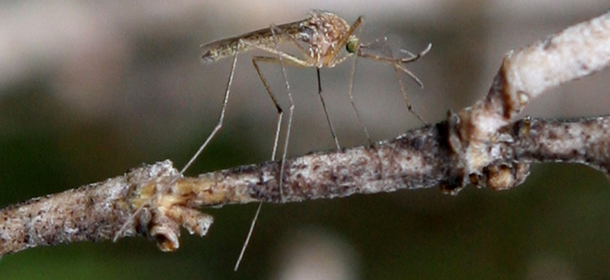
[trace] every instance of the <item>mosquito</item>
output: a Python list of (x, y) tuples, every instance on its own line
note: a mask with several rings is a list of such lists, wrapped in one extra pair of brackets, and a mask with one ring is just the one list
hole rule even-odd
[[(273, 56), (253, 56), (252, 62), (255, 69), (277, 111), (278, 117), (274, 143), (271, 159), (275, 161), (283, 115), (283, 111), (260, 69), (259, 63), (271, 63), (280, 64), (286, 85), (286, 91), (290, 106), (288, 118), (288, 125), (282, 153), (279, 183), (280, 193), (280, 199), (284, 200), (282, 186), (286, 156), (291, 127), (294, 105), (284, 65), (301, 68), (315, 68), (318, 82), (318, 94), (337, 149), (341, 148), (333, 125), (328, 114), (322, 94), (320, 71), (323, 67), (332, 68), (353, 55), (391, 64), (396, 70), (398, 75), (400, 70), (410, 76), (419, 86), (423, 85), (415, 75), (405, 68), (402, 64), (414, 61), (429, 51), (431, 46), (418, 55), (412, 55), (408, 58), (402, 59), (394, 59), (390, 51), (390, 57), (385, 57), (363, 52), (369, 45), (361, 45), (354, 31), (364, 22), (361, 16), (350, 26), (347, 21), (333, 13), (322, 11), (313, 11), (308, 18), (303, 20), (270, 27), (234, 37), (223, 39), (202, 45), (203, 52), (202, 59), (204, 63), (210, 64), (227, 57), (234, 57), (230, 72), (220, 117), (215, 128), (201, 147), (184, 168), (187, 169), (221, 128), (233, 79), (238, 54), (253, 50), (261, 50)], [(353, 101), (352, 95), (355, 66), (354, 62), (349, 92), (350, 102), (367, 137), (371, 141), (368, 131), (364, 125)], [(257, 210), (243, 248), (235, 267), (237, 269), (250, 237), (256, 220), (260, 211), (261, 203)], [(301, 55), (295, 55), (279, 50), (279, 43), (292, 43)], [(425, 122), (412, 108), (406, 95), (406, 90), (399, 77), (400, 86), (407, 108), (424, 123)], [(346, 52), (341, 56), (341, 51), (345, 48)], [(384, 37), (385, 45), (388, 49), (387, 42)]]
[[(301, 68), (315, 68), (317, 76), (318, 94), (328, 124), (337, 149), (341, 149), (334, 127), (329, 117), (323, 97), (320, 75), (320, 68), (332, 68), (354, 55), (390, 64), (396, 71), (405, 103), (409, 111), (423, 122), (427, 124), (413, 109), (407, 98), (406, 90), (399, 76), (400, 72), (404, 72), (421, 87), (424, 87), (420, 80), (402, 65), (417, 60), (430, 50), (431, 45), (416, 56), (409, 53), (410, 57), (395, 59), (390, 51), (388, 57), (365, 52), (371, 45), (360, 44), (359, 38), (354, 31), (363, 24), (363, 16), (359, 17), (351, 26), (347, 21), (333, 13), (325, 11), (312, 11), (307, 19), (279, 25), (272, 25), (268, 28), (255, 31), (238, 36), (219, 40), (201, 45), (203, 52), (201, 59), (206, 64), (211, 64), (225, 58), (232, 57), (232, 62), (221, 109), (217, 124), (205, 141), (182, 169), (181, 174), (185, 172), (199, 156), (223, 126), (224, 118), (232, 86), (238, 55), (253, 50), (266, 52), (267, 56), (252, 56), (252, 63), (257, 73), (277, 111), (277, 123), (271, 160), (275, 160), (279, 141), (282, 120), (284, 112), (279, 104), (259, 66), (259, 63), (271, 63), (280, 65), (285, 83), (289, 106), (288, 123), (284, 139), (279, 179), (279, 188), (280, 200), (283, 201), (282, 183), (294, 109), (293, 99), (285, 70), (285, 66)], [(370, 143), (371, 139), (354, 103), (352, 95), (356, 60), (354, 61), (350, 86), (348, 93), (351, 105)], [(243, 247), (235, 267), (236, 271), (243, 256), (262, 206), (261, 202), (258, 207)], [(294, 45), (299, 54), (295, 55), (279, 50), (279, 45), (283, 43), (290, 43)], [(385, 48), (390, 50), (385, 37), (383, 41)], [(342, 53), (344, 47), (346, 51)]]
[[(233, 80), (238, 54), (253, 50), (261, 50), (275, 56), (254, 56), (251, 61), (257, 73), (277, 111), (278, 119), (271, 160), (275, 159), (279, 139), (281, 122), (283, 115), (283, 111), (260, 69), (259, 63), (271, 63), (280, 64), (284, 78), (290, 106), (289, 119), (282, 157), (282, 161), (285, 161), (293, 111), (293, 100), (284, 65), (300, 68), (308, 68), (312, 67), (316, 69), (318, 85), (318, 94), (337, 149), (341, 148), (323, 98), (320, 75), (320, 68), (332, 68), (341, 63), (353, 55), (391, 64), (396, 69), (398, 74), (401, 70), (414, 80), (422, 88), (422, 82), (401, 64), (415, 61), (430, 51), (431, 45), (417, 55), (410, 54), (408, 58), (395, 59), (391, 54), (387, 57), (365, 52), (371, 46), (358, 43), (360, 38), (353, 33), (363, 23), (363, 17), (359, 17), (351, 26), (342, 18), (333, 13), (325, 11), (313, 11), (308, 18), (303, 20), (270, 27), (234, 37), (222, 39), (201, 45), (203, 50), (202, 61), (206, 64), (211, 64), (224, 58), (233, 57), (233, 62), (231, 67), (219, 120), (216, 126), (203, 144), (186, 165), (183, 170), (187, 169), (196, 159), (221, 128)], [(294, 43), (301, 56), (293, 55), (282, 51), (277, 47), (281, 43)], [(413, 109), (407, 97), (405, 87), (399, 78), (404, 100), (410, 112), (425, 124), (428, 124)], [(349, 94), (352, 107), (361, 123), (361, 119), (352, 98), (353, 82), (353, 72)], [(383, 37), (383, 42), (388, 49), (387, 38)], [(340, 55), (342, 49), (346, 48), (346, 54)], [(280, 174), (280, 185), (282, 181), (283, 168)], [(368, 132), (365, 127), (366, 135), (370, 139)], [(279, 196), (283, 196), (281, 188)]]

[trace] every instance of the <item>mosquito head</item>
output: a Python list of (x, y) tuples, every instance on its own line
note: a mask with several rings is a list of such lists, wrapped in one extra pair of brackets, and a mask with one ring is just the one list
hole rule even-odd
[(357, 37), (352, 35), (349, 38), (346, 45), (346, 49), (348, 53), (356, 53), (357, 49), (358, 51), (359, 44), (359, 40)]

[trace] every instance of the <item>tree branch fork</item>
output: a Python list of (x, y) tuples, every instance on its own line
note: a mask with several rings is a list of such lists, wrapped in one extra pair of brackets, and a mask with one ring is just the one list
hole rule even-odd
[[(576, 25), (518, 51), (506, 55), (486, 97), (473, 105), (456, 113), (450, 112), (446, 120), (437, 124), (412, 130), (396, 138), (371, 145), (311, 154), (281, 162), (266, 162), (202, 174), (196, 177), (182, 177), (169, 160), (132, 169), (122, 176), (59, 193), (33, 199), (0, 210), (0, 256), (38, 246), (81, 241), (116, 240), (120, 238), (140, 235), (155, 241), (162, 251), (172, 251), (179, 248), (180, 226), (203, 237), (213, 222), (213, 217), (197, 210), (201, 208), (255, 202), (280, 203), (343, 197), (358, 193), (365, 194), (440, 186), (443, 192), (455, 195), (468, 184), (499, 190), (507, 190), (524, 182), (529, 174), (530, 164), (540, 162), (582, 163), (608, 174), (610, 165), (610, 116), (605, 116), (567, 120), (515, 119), (527, 103), (549, 89), (604, 69), (610, 64), (610, 12)], [(285, 164), (284, 175), (280, 176), (281, 164)], [(283, 178), (281, 196), (279, 178)]]

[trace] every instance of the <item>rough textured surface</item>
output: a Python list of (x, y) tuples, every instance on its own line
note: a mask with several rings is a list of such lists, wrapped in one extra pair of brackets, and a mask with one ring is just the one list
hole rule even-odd
[(124, 217), (128, 211), (126, 201), (129, 186), (126, 182), (124, 177), (116, 177), (102, 182), (89, 185), (57, 194), (38, 198), (3, 209), (0, 213), (0, 253), (13, 252), (37, 246), (88, 240), (93, 241), (108, 239), (117, 231), (117, 226), (126, 221)]
[[(452, 152), (445, 143), (447, 126), (444, 122), (436, 126), (417, 129), (395, 139), (375, 146), (366, 146), (325, 153), (317, 153), (289, 160), (285, 164), (285, 173), (283, 177), (283, 202), (293, 202), (305, 200), (342, 197), (357, 193), (363, 194), (395, 191), (401, 189), (413, 189), (437, 186), (447, 180), (453, 181), (453, 175), (448, 167), (452, 164), (450, 156)], [(203, 197), (197, 205), (213, 205), (259, 201), (281, 203), (278, 180), (279, 180), (279, 165), (276, 161), (256, 165), (251, 165), (202, 175), (197, 178), (186, 178), (180, 182), (208, 185), (199, 189), (214, 195)]]
[[(607, 172), (610, 163), (610, 116), (566, 121), (527, 119), (514, 123), (501, 131), (499, 140), (490, 145), (488, 151), (495, 160), (480, 170), (480, 175), (469, 174), (461, 165), (458, 158), (448, 145), (446, 131), (450, 130), (445, 123), (412, 131), (391, 141), (381, 143), (377, 146), (367, 146), (304, 156), (286, 162), (283, 186), (284, 202), (343, 197), (358, 193), (365, 194), (441, 186), (444, 191), (455, 194), (463, 187), (464, 177), (480, 186), (486, 186), (498, 190), (504, 190), (521, 184), (528, 176), (530, 163), (556, 161), (582, 163)], [(143, 235), (156, 241), (162, 250), (171, 251), (179, 248), (180, 225), (184, 227), (192, 234), (205, 235), (213, 220), (209, 215), (199, 212), (195, 208), (254, 202), (282, 203), (278, 183), (280, 162), (272, 162), (244, 166), (205, 174), (192, 178), (178, 178), (179, 172), (173, 168), (170, 160), (132, 170), (125, 175), (65, 192), (36, 199), (0, 210), (0, 253), (3, 254), (37, 246), (88, 240), (93, 241), (110, 240), (128, 236)], [(156, 198), (148, 205), (142, 205), (152, 197)], [(161, 193), (168, 185), (172, 186), (168, 192)]]
[[(159, 185), (167, 184), (179, 174), (172, 166), (170, 160), (152, 165), (134, 169), (124, 175), (57, 194), (37, 198), (0, 210), (0, 255), (42, 245), (52, 245), (80, 241), (90, 241), (111, 240), (116, 237), (134, 236), (137, 234), (154, 237), (156, 232), (161, 231), (171, 223), (163, 220), (167, 210), (161, 207), (135, 213), (134, 210), (141, 200), (146, 198), (148, 193), (154, 193), (154, 189)], [(186, 219), (174, 219), (187, 224), (191, 222)], [(178, 213), (186, 217), (193, 213)], [(169, 211), (172, 218), (179, 215)]]

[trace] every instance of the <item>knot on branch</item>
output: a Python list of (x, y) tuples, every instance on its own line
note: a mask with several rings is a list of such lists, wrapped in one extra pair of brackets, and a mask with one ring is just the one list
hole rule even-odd
[[(514, 144), (518, 139), (529, 136), (531, 122), (529, 118), (501, 127), (496, 132), (487, 132), (485, 137), (477, 137), (471, 134), (479, 130), (472, 128), (476, 125), (469, 123), (464, 123), (472, 121), (468, 114), (469, 110), (465, 110), (458, 114), (448, 112), (448, 142), (453, 152), (456, 168), (463, 173), (455, 177), (462, 179), (453, 184), (443, 185), (442, 191), (455, 196), (466, 185), (471, 184), (481, 187), (487, 187), (493, 190), (506, 190), (519, 185), (523, 183), (529, 174), (530, 164), (516, 159), (515, 155)], [(465, 120), (460, 119), (465, 116)]]
[(213, 217), (194, 209), (194, 205), (189, 205), (191, 190), (180, 187), (177, 182), (182, 176), (172, 165), (171, 161), (167, 160), (145, 168), (133, 169), (126, 177), (131, 190), (128, 200), (130, 207), (134, 210), (132, 215), (123, 228), (122, 235), (130, 235), (129, 231), (134, 231), (155, 241), (162, 251), (173, 251), (179, 248), (180, 226), (186, 228), (190, 234), (196, 234), (204, 236), (213, 222)]

